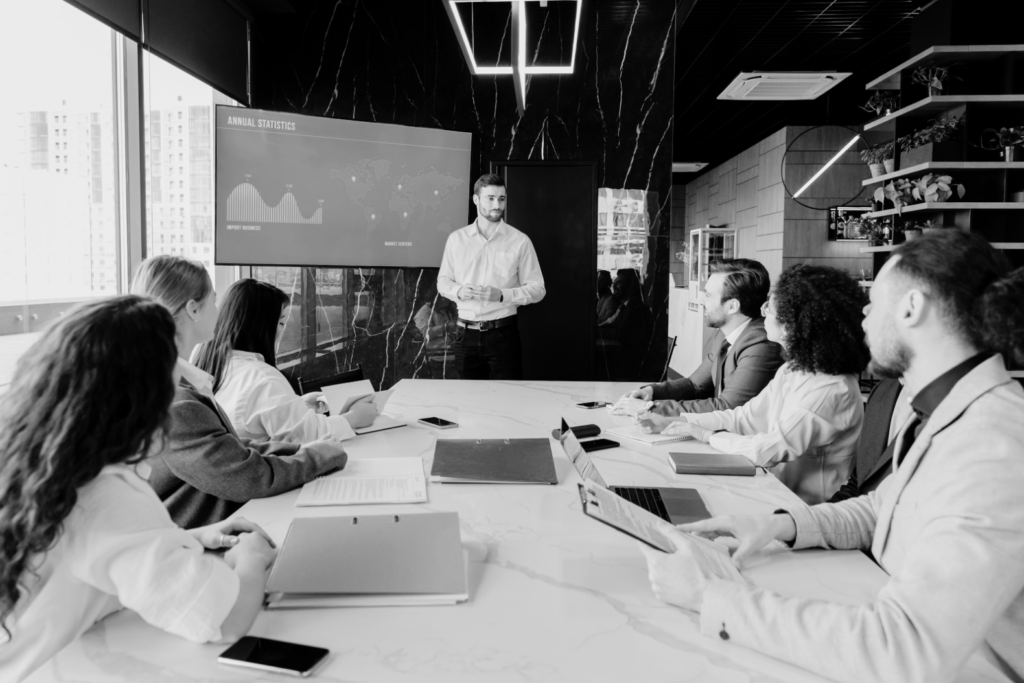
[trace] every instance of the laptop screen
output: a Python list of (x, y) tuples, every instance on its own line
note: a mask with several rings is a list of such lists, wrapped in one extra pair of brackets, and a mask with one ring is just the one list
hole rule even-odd
[(601, 486), (607, 488), (606, 484), (589, 455), (585, 451), (563, 417), (560, 442), (565, 453), (583, 479), (595, 482)]

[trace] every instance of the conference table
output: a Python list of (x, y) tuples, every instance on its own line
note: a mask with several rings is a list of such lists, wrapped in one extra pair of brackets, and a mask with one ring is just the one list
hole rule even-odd
[[(237, 514), (259, 524), (280, 543), (293, 517), (456, 511), (459, 515), (463, 546), (468, 558), (470, 601), (450, 606), (385, 607), (263, 611), (250, 634), (329, 648), (330, 659), (314, 676), (315, 680), (391, 682), (454, 681), (520, 682), (687, 681), (822, 681), (816, 675), (726, 641), (700, 635), (697, 615), (660, 602), (652, 593), (644, 559), (635, 540), (583, 515), (577, 491), (578, 475), (554, 438), (550, 439), (558, 480), (558, 486), (429, 484), (427, 504), (296, 508), (297, 491), (248, 503)], [(564, 415), (571, 425), (593, 423), (605, 428), (630, 424), (631, 418), (574, 407), (579, 402), (616, 399), (636, 384), (586, 382), (401, 380), (385, 411), (410, 423), (406, 427), (362, 436), (345, 443), (350, 458), (421, 456), (428, 474), (436, 438), (520, 438), (549, 436)], [(227, 646), (195, 644), (159, 631), (124, 610), (98, 623), (31, 678), (34, 683), (49, 681), (150, 683), (279, 680), (287, 678), (217, 664), (217, 655)], [(591, 454), (598, 468), (610, 485), (684, 486), (698, 489), (712, 514), (755, 514), (803, 504), (771, 474), (743, 477), (675, 475), (665, 460), (673, 445), (626, 445)], [(784, 594), (855, 604), (870, 601), (887, 579), (884, 572), (860, 551), (792, 550), (775, 545), (743, 573), (753, 582)], [(977, 654), (960, 675), (958, 681), (1000, 681), (1006, 679)], [(444, 431), (417, 424), (416, 419), (433, 415), (458, 422), (458, 428)]]

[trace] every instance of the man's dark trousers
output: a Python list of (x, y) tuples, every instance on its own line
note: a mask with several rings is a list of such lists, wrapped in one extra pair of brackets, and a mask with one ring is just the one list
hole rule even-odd
[(472, 330), (460, 326), (461, 338), (455, 344), (456, 366), (460, 379), (520, 380), (522, 376), (522, 357), (521, 344), (517, 325), (513, 323), (502, 327), (485, 330)]

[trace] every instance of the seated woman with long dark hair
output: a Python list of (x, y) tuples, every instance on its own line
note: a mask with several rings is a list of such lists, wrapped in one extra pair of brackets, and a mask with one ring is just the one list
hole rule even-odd
[(160, 255), (146, 260), (139, 266), (132, 283), (132, 293), (153, 298), (172, 312), (177, 328), (178, 370), (181, 378), (171, 408), (172, 420), (167, 447), (152, 462), (153, 472), (150, 482), (178, 525), (189, 528), (224, 520), (250, 499), (274, 496), (297, 487), (345, 464), (348, 458), (341, 443), (332, 438), (298, 444), (280, 441), (257, 442), (239, 437), (214, 397), (213, 377), (188, 361), (196, 346), (212, 339), (217, 317), (216, 293), (208, 274), (200, 263), (176, 256)]
[(377, 415), (373, 401), (356, 403), (346, 414), (329, 417), (318, 413), (319, 391), (299, 397), (284, 376), (276, 367), (275, 358), (288, 316), (289, 300), (287, 295), (275, 286), (252, 279), (241, 279), (228, 289), (218, 315), (212, 339), (199, 347), (195, 365), (212, 376), (215, 397), (240, 437), (261, 441), (276, 440), (303, 443), (329, 437), (343, 440), (355, 436), (354, 429), (369, 426)]
[(796, 265), (783, 273), (762, 310), (768, 339), (783, 346), (786, 361), (765, 389), (743, 406), (732, 410), (667, 417), (646, 413), (639, 416), (640, 429), (672, 434), (688, 434), (725, 452), (742, 454), (774, 474), (809, 505), (825, 501), (847, 480), (863, 420), (863, 404), (857, 378), (870, 359), (861, 325), (867, 300), (861, 288), (847, 273), (831, 267)]
[[(126, 606), (152, 625), (197, 642), (237, 639), (250, 628), (262, 605), (265, 571), (275, 557), (272, 545), (257, 527), (241, 519), (187, 531), (176, 526), (147, 482), (146, 454), (163, 442), (175, 389), (174, 371), (177, 354), (174, 320), (164, 306), (132, 295), (82, 305), (55, 324), (20, 358), (10, 388), (0, 400), (0, 671), (3, 681), (20, 681), (105, 616)], [(203, 550), (229, 548), (223, 560)]]

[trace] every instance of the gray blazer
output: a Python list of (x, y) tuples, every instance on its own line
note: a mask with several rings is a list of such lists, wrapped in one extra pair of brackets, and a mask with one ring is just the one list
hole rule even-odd
[[(724, 628), (732, 641), (838, 681), (876, 681), (938, 683), (952, 681), (976, 649), (1014, 681), (1024, 680), (1024, 509), (1024, 389), (1007, 374), (1002, 358), (994, 355), (963, 377), (936, 409), (898, 467), (874, 492), (837, 503), (789, 509), (798, 527), (794, 548), (870, 549), (890, 578), (871, 604), (858, 605), (789, 598), (764, 589), (727, 581), (717, 582), (705, 593), (701, 614), (701, 631), (716, 638)], [(907, 431), (906, 426), (897, 438), (897, 453)]]
[(151, 459), (152, 471), (149, 482), (169, 511), (174, 522), (185, 529), (223, 521), (250, 499), (273, 496), (293, 489), (329, 471), (344, 467), (348, 457), (339, 442), (319, 441), (303, 445), (274, 441), (259, 443), (239, 438), (215, 401), (198, 391), (187, 380), (181, 379), (171, 410), (172, 423), (167, 447), (162, 454)]
[[(784, 361), (781, 346), (768, 340), (762, 317), (750, 321), (737, 340), (728, 350), (724, 359), (719, 359), (719, 352), (725, 337), (719, 329), (711, 341), (712, 351), (698, 368), (688, 377), (652, 385), (654, 400), (658, 402), (651, 412), (668, 416), (690, 413), (704, 413), (741, 407), (766, 387)], [(721, 390), (716, 398), (716, 388), (720, 384)]]

